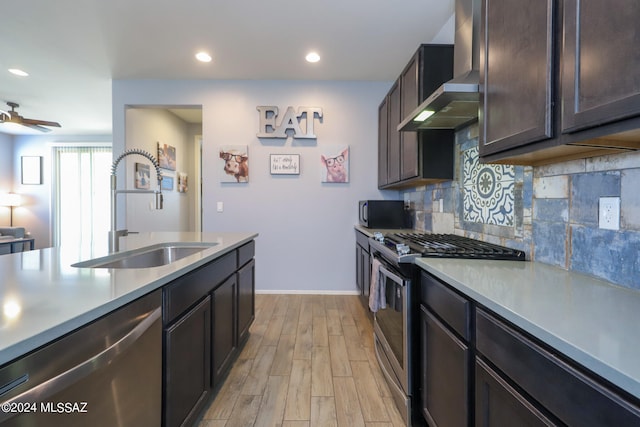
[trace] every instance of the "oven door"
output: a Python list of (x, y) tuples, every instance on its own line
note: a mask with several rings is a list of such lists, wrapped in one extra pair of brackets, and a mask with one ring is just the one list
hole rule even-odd
[(408, 291), (410, 284), (410, 279), (403, 276), (391, 266), (382, 263), (379, 270), (380, 282), (384, 284), (384, 293), (386, 297), (386, 308), (381, 308), (375, 313), (374, 332), (378, 345), (386, 357), (380, 362), (390, 365), (396, 384), (400, 386), (405, 395), (409, 395), (410, 385), (408, 360), (409, 354), (407, 345), (408, 329), (406, 310), (409, 306)]

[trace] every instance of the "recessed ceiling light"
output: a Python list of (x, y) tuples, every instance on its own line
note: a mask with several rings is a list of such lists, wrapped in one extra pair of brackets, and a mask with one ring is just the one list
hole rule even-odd
[(9, 72), (15, 75), (23, 77), (29, 76), (29, 74), (21, 69), (12, 68), (7, 70), (9, 71)]
[(198, 61), (205, 62), (211, 62), (212, 58), (208, 53), (204, 52), (198, 52), (195, 56)]
[(308, 62), (313, 63), (318, 62), (320, 59), (320, 57), (318, 53), (314, 52), (309, 52), (311, 53), (307, 54), (305, 58)]

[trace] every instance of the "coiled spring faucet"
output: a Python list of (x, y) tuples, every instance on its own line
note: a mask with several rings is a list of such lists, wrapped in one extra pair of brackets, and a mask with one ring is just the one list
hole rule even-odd
[[(128, 193), (155, 194), (155, 209), (163, 209), (163, 197), (161, 189), (161, 185), (162, 177), (159, 164), (155, 157), (148, 152), (143, 150), (134, 148), (126, 150), (115, 159), (111, 167), (110, 184), (111, 182), (111, 228), (109, 232), (109, 253), (111, 253), (119, 251), (119, 238), (128, 235), (129, 231), (125, 229), (117, 230), (116, 221), (116, 196), (120, 193)], [(116, 169), (121, 160), (125, 157), (133, 154), (140, 155), (148, 159), (152, 163), (156, 170), (158, 186), (158, 190), (117, 190), (117, 184)]]

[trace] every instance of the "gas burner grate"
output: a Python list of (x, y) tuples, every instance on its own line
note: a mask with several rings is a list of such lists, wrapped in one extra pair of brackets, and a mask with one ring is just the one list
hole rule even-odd
[(525, 260), (525, 254), (521, 251), (461, 236), (450, 234), (403, 233), (394, 233), (386, 236), (386, 238), (394, 242), (407, 244), (413, 252), (419, 253), (424, 257), (443, 257), (466, 258), (521, 260)]

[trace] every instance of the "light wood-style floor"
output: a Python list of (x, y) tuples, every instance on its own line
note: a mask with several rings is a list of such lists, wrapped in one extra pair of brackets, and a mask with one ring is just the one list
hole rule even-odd
[(249, 340), (198, 427), (268, 426), (299, 427), (307, 426), (382, 427), (403, 426), (403, 422), (393, 402), (375, 357), (372, 326), (357, 296), (317, 295), (270, 295), (258, 294), (256, 298), (256, 315)]

